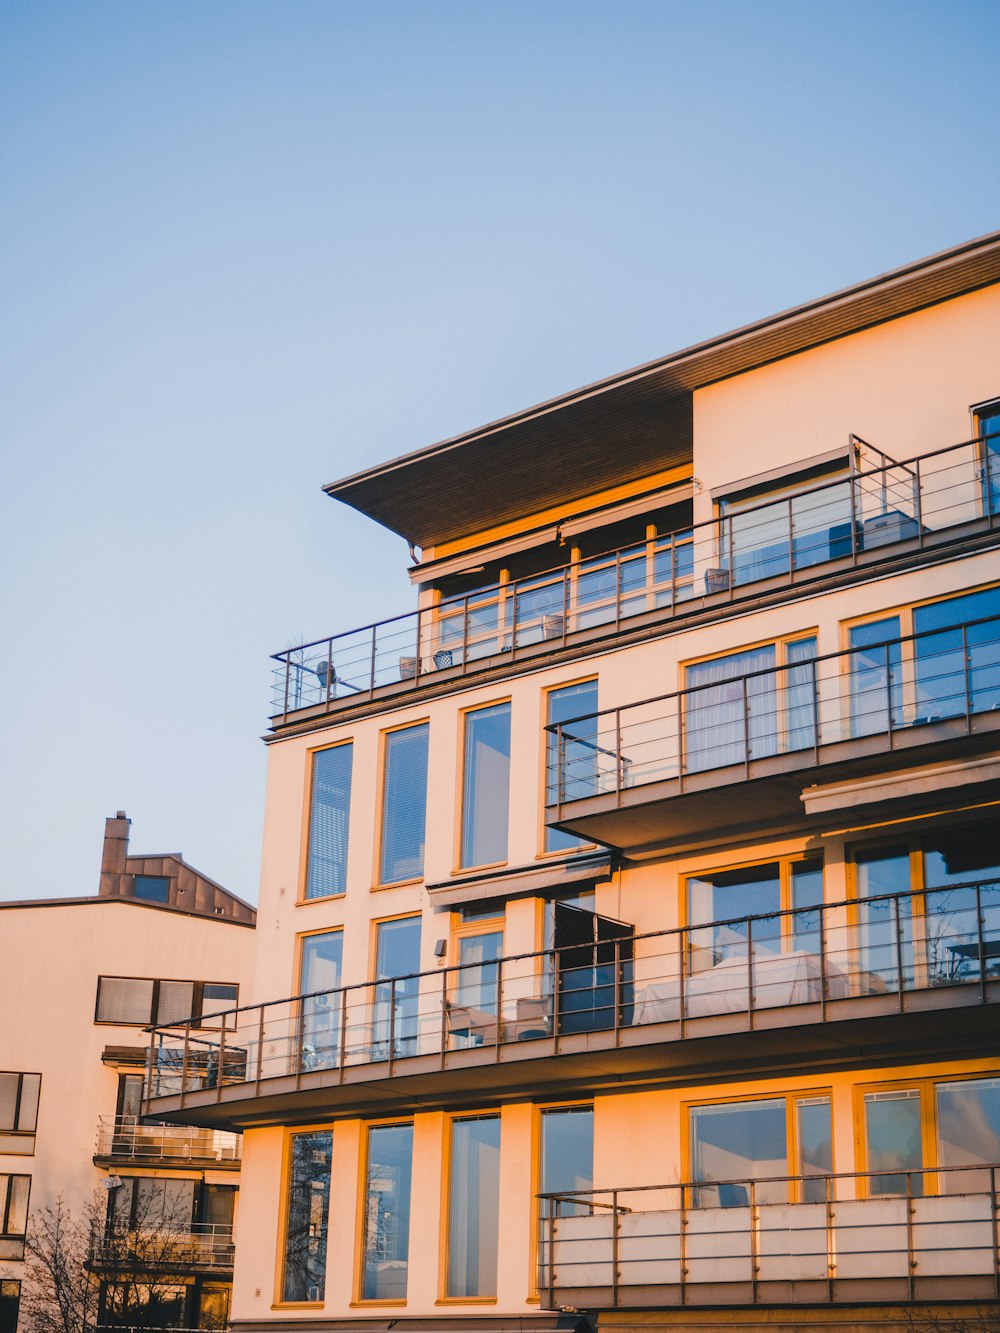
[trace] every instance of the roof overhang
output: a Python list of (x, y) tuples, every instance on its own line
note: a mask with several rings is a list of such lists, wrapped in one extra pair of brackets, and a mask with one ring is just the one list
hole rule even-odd
[(700, 387), (1000, 281), (1000, 231), (637, 367), (484, 426), (327, 485), (324, 491), (421, 547), (434, 546), (690, 461), (692, 445), (692, 392)]

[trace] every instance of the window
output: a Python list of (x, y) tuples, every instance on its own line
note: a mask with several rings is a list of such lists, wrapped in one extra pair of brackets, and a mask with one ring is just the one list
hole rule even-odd
[(188, 1295), (193, 1291), (193, 1287), (177, 1282), (127, 1282), (102, 1283), (99, 1302), (100, 1325), (149, 1329), (183, 1328), (189, 1321), (187, 1310)]
[(39, 1073), (0, 1073), (0, 1154), (31, 1155), (34, 1151), (41, 1078)]
[(18, 1317), (20, 1290), (20, 1282), (15, 1280), (0, 1279), (0, 1333), (16, 1333)]
[[(750, 1203), (750, 1182), (754, 1182), (754, 1198), (757, 1203), (814, 1202), (826, 1199), (826, 1178), (832, 1171), (832, 1131), (829, 1095), (794, 1095), (689, 1107), (689, 1131), (691, 1179), (698, 1187), (693, 1192), (695, 1207), (743, 1207)], [(791, 1177), (795, 1179), (767, 1179), (771, 1177)]]
[(290, 1159), (282, 1296), (285, 1302), (320, 1302), (324, 1300), (332, 1152), (332, 1134), (329, 1130), (291, 1134)]
[(340, 988), (343, 950), (343, 935), (341, 929), (303, 937), (300, 961), (299, 988), (302, 995), (301, 1040), (301, 1062), (304, 1070), (335, 1068), (338, 1059), (341, 1012), (339, 996), (330, 993)]
[(312, 771), (308, 861), (305, 896), (309, 899), (345, 893), (347, 885), (347, 862), (353, 746), (349, 743), (316, 752), (312, 755)]
[(413, 1136), (413, 1124), (387, 1125), (369, 1128), (364, 1223), (363, 1300), (406, 1300), (407, 1287)]
[(687, 772), (700, 772), (814, 746), (816, 739), (815, 683), (816, 637), (810, 634), (691, 664), (685, 668), (684, 731), (684, 764)]
[(24, 1238), (27, 1226), (29, 1197), (31, 1177), (27, 1175), (0, 1174), (0, 1260), (21, 1260), (24, 1256)]
[(218, 983), (101, 976), (98, 980), (97, 1002), (95, 1022), (129, 1026), (143, 1026), (154, 1023), (161, 1026), (180, 1024), (189, 1019), (218, 1027), (218, 1017), (223, 1010), (235, 1007), (238, 1001), (238, 986), (234, 983)]
[[(504, 927), (503, 909), (492, 903), (487, 916), (473, 916), (469, 925), (455, 929), (454, 957), (459, 969), (454, 974), (454, 987), (451, 1003), (468, 1014), (468, 1034), (470, 1044), (480, 1044), (487, 1031), (495, 1031), (501, 960), (503, 955)], [(460, 1036), (460, 1030), (455, 1026), (452, 1022), (452, 1031)]]
[(142, 900), (166, 904), (169, 900), (169, 878), (160, 876), (136, 875), (134, 879), (134, 896)]
[[(597, 781), (597, 732), (598, 684), (596, 680), (550, 690), (547, 694), (547, 724), (551, 726), (576, 718), (563, 734), (561, 749), (557, 734), (546, 731), (546, 805), (551, 806), (563, 801), (571, 801), (595, 794)], [(583, 845), (579, 838), (548, 826), (545, 832), (544, 851), (570, 850)]]
[[(541, 1118), (540, 1193), (571, 1193), (593, 1189), (593, 1148), (594, 1116), (592, 1106), (580, 1106), (542, 1110)], [(590, 1211), (588, 1199), (578, 1205), (562, 1203), (558, 1214), (563, 1216)]]
[(380, 870), (379, 881), (384, 884), (419, 878), (423, 873), (426, 812), (428, 741), (429, 730), (427, 723), (386, 734), (385, 740)]
[(465, 732), (461, 854), (462, 868), (504, 862), (507, 856), (509, 801), (510, 745), (511, 711), (509, 702), (476, 710), (465, 715)]
[(150, 1234), (161, 1232), (180, 1234), (190, 1233), (194, 1219), (196, 1181), (191, 1180), (151, 1177), (126, 1177), (120, 1186), (109, 1192), (107, 1227), (109, 1235), (139, 1232)]
[(1000, 400), (994, 400), (980, 405), (973, 409), (976, 433), (982, 442), (982, 481), (985, 506), (990, 515), (1000, 514)]
[(858, 907), (859, 966), (878, 990), (948, 985), (980, 980), (980, 969), (988, 980), (1000, 976), (1000, 840), (990, 822), (849, 848)]
[(1000, 708), (1000, 587), (993, 587), (911, 607), (848, 627), (851, 717), (852, 736), (877, 735), (889, 729), (923, 724)]
[(448, 1235), (447, 1297), (495, 1297), (497, 1288), (499, 1204), (500, 1116), (455, 1119), (451, 1123)]
[(420, 962), (421, 917), (413, 916), (378, 923), (376, 929), (375, 1043), (379, 1053), (376, 1058), (386, 1058), (391, 1044), (394, 1056), (416, 1054), (419, 1014), (419, 978)]
[[(690, 930), (688, 944), (691, 971), (695, 972), (752, 954), (755, 958), (784, 951), (819, 952), (819, 908), (823, 901), (823, 864), (820, 856), (800, 859), (785, 858), (774, 862), (706, 873), (687, 878), (687, 917)], [(765, 977), (762, 973), (756, 978), (763, 988)], [(746, 984), (745, 968), (738, 982)]]

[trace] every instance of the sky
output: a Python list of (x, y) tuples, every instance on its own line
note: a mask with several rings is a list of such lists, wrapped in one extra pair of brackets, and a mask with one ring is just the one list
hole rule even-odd
[(256, 900), (265, 780), (270, 653), (411, 608), (406, 543), (322, 494), (323, 483), (1000, 227), (1000, 104), (993, 81), (1000, 51), (1000, 0), (421, 0), (0, 0), (0, 685), (5, 714), (0, 747), (0, 900), (96, 893), (104, 817), (127, 809), (137, 853), (174, 851), (238, 894)]

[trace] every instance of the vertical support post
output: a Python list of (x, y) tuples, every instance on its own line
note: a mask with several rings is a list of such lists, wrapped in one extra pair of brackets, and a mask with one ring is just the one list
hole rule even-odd
[(547, 1243), (548, 1293), (548, 1304), (551, 1309), (554, 1305), (555, 1270), (554, 1261), (555, 1225), (556, 1218), (557, 1201), (550, 1197), (546, 1201), (547, 1210), (546, 1221)]
[(283, 716), (287, 718), (288, 712), (288, 706), (290, 682), (291, 660), (291, 654), (287, 652), (284, 656), (285, 673), (284, 686)]
[(920, 458), (918, 457), (915, 462), (913, 486), (914, 496), (914, 515), (918, 529), (918, 543), (921, 548), (924, 544), (923, 505), (922, 488), (920, 466)]
[(290, 1058), (290, 1067), (294, 1068), (296, 1083), (296, 1091), (300, 1087), (302, 1067), (304, 1062), (305, 1016), (306, 999), (301, 996), (296, 1002), (296, 1011), (294, 1025), (293, 1048), (289, 1054)]
[(620, 1259), (620, 1216), (618, 1204), (618, 1192), (616, 1188), (612, 1193), (612, 1216), (613, 1220), (612, 1243), (612, 1306), (617, 1309), (619, 1305)]
[(994, 1282), (995, 1297), (1000, 1300), (1000, 1238), (998, 1222), (997, 1175), (997, 1166), (990, 1166), (990, 1203), (992, 1238)]
[(825, 1180), (825, 1219), (827, 1263), (827, 1301), (832, 1304), (834, 1297), (834, 1287), (836, 1275), (836, 1254), (834, 1228), (835, 1224), (835, 1215), (832, 1197), (833, 1177), (827, 1176)]
[(735, 552), (733, 534), (733, 518), (731, 513), (725, 520), (728, 530), (728, 565), (723, 561), (724, 567), (728, 568), (729, 576), (727, 582), (728, 591), (730, 600), (733, 598), (735, 585)]
[(678, 992), (679, 1014), (679, 1035), (682, 1040), (685, 1035), (686, 1005), (687, 998), (686, 989), (687, 972), (689, 965), (690, 951), (687, 940), (687, 934), (688, 928), (682, 928), (677, 934), (679, 956), (678, 961), (678, 969), (679, 983)]
[(971, 667), (971, 660), (968, 642), (968, 625), (962, 624), (962, 639), (963, 673), (966, 733), (971, 734), (972, 727), (971, 722), (973, 710), (973, 687)]
[(614, 1007), (613, 1026), (616, 1048), (620, 1043), (620, 1032), (622, 1020), (623, 998), (623, 983), (621, 957), (620, 938), (614, 938), (614, 978), (613, 1001)]
[(569, 630), (570, 602), (570, 566), (568, 565), (563, 568), (562, 577), (562, 639), (565, 644)]
[(849, 480), (850, 512), (850, 531), (852, 563), (857, 564), (859, 544), (858, 523), (858, 506), (857, 487), (858, 483), (857, 474), (852, 471)]
[(370, 693), (374, 693), (376, 674), (377, 640), (377, 625), (373, 624), (371, 634), (370, 667)]
[(257, 1071), (255, 1085), (255, 1091), (259, 1095), (262, 1076), (262, 1072), (264, 1056), (264, 1034), (265, 1030), (264, 1013), (264, 1006), (260, 1004), (259, 1009), (258, 1042), (257, 1053)]
[[(463, 600), (462, 654), (462, 662), (463, 674), (467, 671), (468, 667), (469, 649), (469, 598), (467, 594)], [(498, 616), (499, 614), (499, 602), (498, 604)]]
[(915, 1277), (916, 1261), (914, 1251), (914, 1235), (912, 1185), (912, 1173), (908, 1170), (905, 1174), (906, 1184), (906, 1230), (907, 1264), (908, 1298), (912, 1302), (915, 1295)]
[(499, 1063), (502, 1040), (503, 1022), (504, 959), (501, 957), (496, 964), (497, 987), (496, 1002), (495, 1041), (495, 1053), (496, 1059)]
[(828, 969), (826, 923), (826, 905), (821, 903), (818, 909), (819, 929), (820, 972), (821, 986), (821, 1016), (824, 1022), (827, 1017), (828, 987)]
[(758, 1235), (759, 1221), (759, 1209), (756, 1194), (756, 1182), (752, 1177), (749, 1182), (750, 1210), (750, 1249), (751, 1271), (752, 1305), (758, 1304), (759, 1298), (758, 1286), (759, 1282), (759, 1239)]
[(619, 548), (615, 554), (615, 622), (616, 630), (620, 629), (622, 593), (621, 584), (621, 551)]
[(684, 780), (686, 765), (686, 734), (684, 728), (684, 720), (682, 699), (687, 699), (687, 694), (678, 691), (676, 698), (676, 717), (675, 721), (678, 770), (678, 794), (682, 794), (684, 790)]
[(793, 497), (789, 496), (786, 500), (788, 541), (788, 559), (789, 581), (794, 583), (795, 566), (794, 543), (794, 528)]
[(754, 1025), (754, 980), (753, 957), (754, 951), (752, 935), (752, 918), (747, 916), (746, 921), (747, 947), (747, 1005), (748, 1025), (752, 1031)]
[(559, 817), (561, 818), (563, 805), (565, 800), (566, 783), (565, 778), (566, 754), (566, 742), (561, 721), (557, 726), (557, 804)]
[(325, 698), (324, 702), (328, 706), (333, 693), (334, 683), (334, 676), (332, 646), (332, 638), (327, 640), (327, 667), (325, 689)]
[(688, 1210), (687, 1187), (683, 1184), (679, 1186), (680, 1192), (680, 1212), (678, 1232), (679, 1244), (679, 1269), (680, 1287), (679, 1302), (682, 1307), (687, 1303), (687, 1250)]
[(749, 778), (750, 768), (750, 732), (749, 701), (747, 681), (747, 677), (741, 677), (742, 694), (742, 710), (744, 757), (744, 766), (745, 776)]
[(445, 968), (441, 973), (441, 1025), (439, 1037), (440, 1053), (440, 1067), (444, 1069), (446, 1062), (446, 1056), (448, 1048), (448, 985), (449, 969)]

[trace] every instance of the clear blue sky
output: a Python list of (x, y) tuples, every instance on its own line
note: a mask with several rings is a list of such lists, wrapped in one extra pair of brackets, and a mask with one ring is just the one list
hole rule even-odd
[(409, 607), (405, 544), (322, 496), (323, 482), (1000, 226), (999, 2), (899, 0), (497, 0), (366, 1), (4, 0), (0, 7), (0, 401), (3, 687), (1, 898), (96, 892), (103, 816), (127, 808), (136, 851), (176, 850), (239, 894), (257, 896), (270, 652)]

